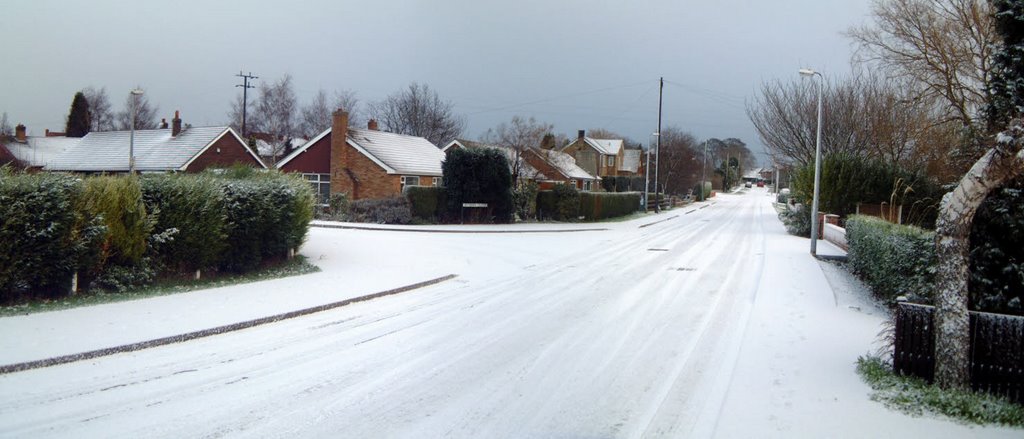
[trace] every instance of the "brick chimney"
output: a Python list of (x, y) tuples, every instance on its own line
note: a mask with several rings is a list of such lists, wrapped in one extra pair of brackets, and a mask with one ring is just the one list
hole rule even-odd
[[(332, 194), (346, 192), (342, 183), (343, 179), (350, 179), (345, 170), (348, 165), (347, 154), (348, 148), (346, 144), (349, 117), (349, 113), (341, 109), (339, 109), (332, 114), (331, 142), (330, 149), (330, 182), (331, 187), (330, 191)], [(356, 193), (349, 193), (350, 199), (355, 199)]]
[(26, 127), (22, 124), (18, 124), (15, 129), (15, 137), (18, 142), (27, 142)]
[(182, 121), (180, 118), (179, 111), (176, 109), (174, 118), (172, 120), (172, 137), (176, 136), (181, 133)]
[(370, 119), (367, 124), (367, 129), (376, 131), (379, 129), (378, 124), (378, 122), (374, 119)]
[(585, 135), (585, 130), (578, 130), (578, 139), (584, 139)]
[(165, 118), (162, 118), (159, 127), (159, 129), (166, 129), (168, 128), (168, 124)]

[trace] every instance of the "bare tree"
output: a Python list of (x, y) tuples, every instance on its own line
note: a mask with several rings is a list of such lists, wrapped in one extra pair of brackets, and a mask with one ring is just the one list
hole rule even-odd
[(305, 137), (312, 137), (331, 127), (333, 110), (343, 109), (349, 113), (349, 127), (363, 127), (363, 122), (359, 114), (359, 102), (354, 92), (349, 90), (344, 90), (335, 93), (335, 97), (332, 105), (329, 101), (327, 92), (321, 89), (308, 104), (302, 107), (300, 114), (299, 130)]
[(83, 92), (89, 104), (90, 119), (91, 123), (90, 132), (107, 131), (112, 131), (115, 127), (115, 118), (110, 101), (106, 92), (105, 87), (98, 89), (91, 87), (86, 87)]
[(441, 145), (460, 136), (465, 127), (465, 121), (463, 117), (454, 114), (453, 109), (454, 105), (449, 101), (442, 100), (435, 91), (431, 90), (427, 85), (421, 85), (414, 82), (406, 89), (391, 95), (381, 101), (369, 104), (369, 115), (378, 121), (385, 130), (396, 133), (423, 137), (435, 145)]
[(158, 126), (157, 116), (158, 112), (158, 107), (151, 105), (146, 94), (136, 96), (136, 95), (129, 94), (125, 99), (124, 110), (117, 113), (114, 128), (118, 130), (129, 130), (132, 126), (132, 117), (133, 101), (135, 106), (135, 130), (148, 129), (156, 129)]
[(231, 106), (227, 114), (228, 120), (228, 124), (234, 131), (240, 135), (244, 135), (241, 128), (242, 125), (243, 109), (243, 95), (240, 91), (232, 100), (230, 104)]
[(510, 123), (502, 123), (494, 129), (489, 129), (482, 138), (483, 142), (502, 147), (509, 151), (512, 179), (514, 183), (519, 181), (523, 168), (523, 154), (530, 149), (540, 149), (545, 137), (552, 131), (553, 125), (536, 121), (533, 117), (526, 119), (519, 116), (514, 116)]
[(292, 83), (292, 77), (288, 74), (271, 84), (264, 82), (259, 85), (259, 96), (255, 102), (253, 114), (251, 120), (247, 122), (247, 128), (251, 131), (265, 134), (271, 147), (270, 155), (272, 164), (276, 164), (276, 160), (284, 154), (290, 141), (299, 133), (296, 114), (297, 110), (297, 102)]
[(985, 85), (991, 76), (992, 60), (996, 38), (991, 4), (985, 0), (874, 0), (872, 10), (873, 24), (851, 29), (846, 33), (859, 46), (858, 61), (879, 64), (896, 77), (909, 80), (917, 99), (928, 101), (938, 98), (945, 103), (944, 121), (955, 121), (967, 127), (974, 126), (979, 112), (988, 100), (988, 93)]
[[(699, 180), (700, 165), (699, 156), (696, 149), (698, 142), (693, 135), (676, 127), (666, 127), (661, 130), (661, 142), (659, 150), (660, 158), (658, 162), (658, 188), (660, 192), (671, 194), (682, 194)], [(652, 158), (652, 166), (656, 160)], [(651, 178), (655, 175), (652, 171)]]

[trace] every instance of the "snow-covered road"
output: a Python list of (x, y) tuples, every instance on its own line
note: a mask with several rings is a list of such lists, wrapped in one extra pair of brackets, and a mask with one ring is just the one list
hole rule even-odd
[[(556, 234), (435, 235), (403, 232), (316, 230), (305, 252), (340, 235), (399, 247), (409, 242), (408, 260), (394, 262), (414, 266), (427, 258), (450, 258), (426, 263), (460, 275), (457, 279), (420, 290), (228, 334), (126, 354), (0, 376), (0, 435), (15, 437), (202, 437), (215, 436), (300, 437), (585, 437), (799, 436), (799, 425), (775, 431), (767, 413), (750, 413), (767, 394), (749, 400), (743, 393), (769, 389), (774, 377), (761, 335), (776, 328), (763, 326), (766, 311), (793, 311), (763, 297), (792, 282), (772, 253), (772, 239), (788, 243), (762, 190), (746, 194), (720, 196), (716, 202), (675, 211), (668, 220), (640, 229), (641, 222), (610, 223), (608, 231)], [(815, 279), (824, 291), (799, 291), (820, 298), (824, 308), (836, 308), (819, 269)], [(907, 431), (970, 432), (944, 429), (948, 421), (922, 420)], [(297, 281), (298, 287), (332, 289), (339, 285)], [(851, 384), (861, 406), (867, 406), (866, 388)], [(879, 406), (858, 411), (867, 417), (887, 412)], [(833, 372), (850, 380), (853, 364)], [(756, 421), (757, 430), (743, 429), (744, 420)], [(872, 325), (881, 317), (858, 317)], [(855, 344), (875, 334), (855, 336)], [(755, 303), (768, 303), (755, 313)]]

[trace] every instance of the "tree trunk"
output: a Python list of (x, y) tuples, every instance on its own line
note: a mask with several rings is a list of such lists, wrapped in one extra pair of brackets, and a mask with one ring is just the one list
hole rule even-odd
[(946, 194), (940, 204), (936, 233), (936, 256), (938, 261), (938, 271), (936, 277), (936, 355), (935, 378), (938, 385), (944, 388), (969, 388), (969, 327), (967, 286), (968, 276), (969, 237), (974, 216), (981, 204), (992, 191), (1004, 185), (1011, 179), (1024, 171), (1024, 131), (1019, 120), (1011, 124), (1011, 128), (997, 136), (996, 145), (975, 163), (952, 192)]

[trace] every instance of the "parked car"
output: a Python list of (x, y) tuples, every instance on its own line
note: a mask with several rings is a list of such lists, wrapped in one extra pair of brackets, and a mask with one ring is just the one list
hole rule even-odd
[(746, 182), (744, 186), (746, 188), (751, 188), (752, 186), (753, 185), (749, 182)]
[(758, 181), (757, 183), (757, 187), (764, 187), (765, 185), (766, 184), (762, 181)]

